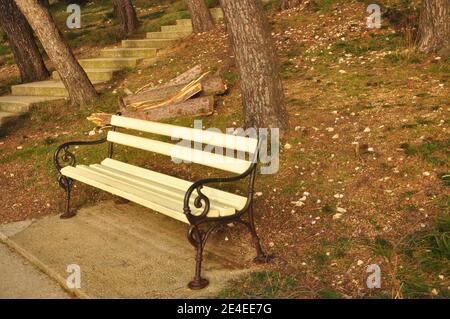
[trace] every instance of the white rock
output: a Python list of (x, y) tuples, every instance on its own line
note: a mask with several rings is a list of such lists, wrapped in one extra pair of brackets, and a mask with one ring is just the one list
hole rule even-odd
[(436, 296), (437, 294), (438, 296), (438, 290), (435, 288), (434, 287), (431, 291), (432, 294)]
[(304, 196), (303, 197), (299, 199), (299, 201), (304, 202), (305, 202), (307, 198), (308, 197)]
[(370, 132), (371, 131), (369, 127), (366, 127), (363, 132), (366, 133)]
[(337, 207), (337, 211), (340, 213), (346, 213), (347, 211), (345, 208)]
[(332, 138), (333, 139), (335, 139), (339, 138), (339, 134), (335, 134)]
[(310, 194), (310, 193), (306, 191), (304, 192), (303, 193), (304, 196), (309, 196)]
[(340, 219), (343, 215), (341, 213), (337, 213), (333, 215), (332, 219), (335, 220), (336, 220)]
[(423, 176), (430, 176), (430, 172), (426, 171), (427, 172), (423, 172)]
[(263, 193), (261, 192), (256, 192), (255, 195), (259, 197), (263, 195)]
[(326, 131), (331, 132), (335, 131), (334, 130), (334, 128), (333, 127), (330, 127), (326, 128)]
[(335, 193), (334, 198), (339, 199), (343, 198), (345, 196), (342, 194), (336, 194)]
[(284, 149), (288, 150), (292, 148), (292, 145), (288, 143), (287, 142), (284, 146)]
[(361, 260), (358, 260), (357, 263), (358, 266), (361, 266), (365, 263)]

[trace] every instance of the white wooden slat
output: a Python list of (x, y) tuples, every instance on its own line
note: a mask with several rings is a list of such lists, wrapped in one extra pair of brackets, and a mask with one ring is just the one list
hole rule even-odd
[[(94, 170), (90, 167), (83, 165), (78, 165), (76, 168), (91, 175), (94, 175), (96, 179), (100, 180), (110, 185), (113, 185), (118, 188), (123, 189), (129, 190), (130, 189), (145, 193), (144, 198), (150, 197), (151, 200), (163, 206), (166, 206), (177, 212), (183, 212), (183, 200), (179, 198), (176, 198), (171, 195), (163, 194), (161, 192), (143, 188), (138, 185), (122, 180), (119, 178), (106, 175)], [(208, 216), (213, 217), (217, 217), (221, 216), (221, 212), (214, 206), (212, 206), (209, 212)], [(202, 209), (198, 209), (191, 205), (192, 214), (199, 215), (202, 211)], [(223, 208), (223, 215), (229, 215), (235, 211), (231, 208), (227, 209)]]
[[(107, 167), (136, 176), (152, 181), (156, 182), (162, 185), (168, 185), (181, 191), (184, 192), (192, 185), (192, 182), (181, 179), (132, 165), (112, 159), (106, 158), (101, 164), (102, 166)], [(247, 199), (246, 197), (234, 194), (210, 187), (205, 186), (202, 191), (205, 195), (212, 200), (223, 203), (235, 208), (236, 210), (240, 210), (245, 206)]]
[(153, 152), (172, 157), (172, 159), (178, 159), (191, 162), (239, 174), (244, 173), (250, 166), (252, 162), (244, 160), (211, 153), (186, 147), (140, 137), (112, 131), (109, 131), (107, 137), (108, 141), (115, 143)]
[(115, 126), (139, 131), (161, 135), (172, 137), (172, 139), (182, 139), (210, 145), (218, 146), (227, 149), (237, 150), (254, 154), (256, 150), (258, 142), (257, 139), (243, 136), (239, 136), (206, 130), (183, 127), (167, 124), (143, 120), (119, 116), (114, 115), (111, 120), (111, 124)]
[[(97, 164), (89, 166), (90, 171), (98, 174), (103, 175), (126, 184), (132, 186), (144, 187), (146, 190), (167, 196), (170, 199), (175, 199), (179, 202), (183, 203), (184, 199), (185, 192), (179, 190), (171, 187), (146, 180), (140, 177), (129, 174), (122, 172)], [(224, 205), (224, 204), (213, 201), (211, 201), (211, 211), (218, 211), (220, 216), (227, 216), (231, 215), (235, 213), (235, 209), (233, 207)], [(194, 207), (194, 202), (195, 196), (193, 196), (190, 201), (191, 207)], [(77, 166), (78, 168), (82, 169), (85, 167)]]
[(185, 223), (189, 223), (185, 215), (180, 211), (174, 210), (158, 203), (154, 201), (148, 197), (145, 197), (146, 194), (133, 189), (118, 188), (103, 182), (96, 178), (74, 167), (69, 166), (62, 169), (61, 172), (64, 175), (73, 179), (103, 190), (115, 195), (129, 200), (143, 206), (154, 210), (170, 217), (176, 219)]

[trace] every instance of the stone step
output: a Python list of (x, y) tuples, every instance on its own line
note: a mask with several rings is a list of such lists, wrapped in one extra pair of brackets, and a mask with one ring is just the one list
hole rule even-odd
[(91, 59), (83, 59), (79, 60), (80, 65), (84, 68), (89, 68), (98, 69), (96, 68), (119, 69), (129, 67), (133, 68), (137, 66), (138, 62), (140, 62), (141, 58), (93, 58)]
[(177, 19), (176, 21), (176, 25), (185, 26), (192, 26), (192, 20), (190, 19)]
[(46, 96), (26, 96), (8, 95), (6, 96), (0, 96), (0, 111), (15, 113), (23, 113), (29, 111), (30, 107), (33, 105), (45, 102), (60, 99), (56, 97)]
[(186, 37), (192, 34), (192, 32), (190, 31), (174, 31), (172, 32), (148, 32), (146, 35), (147, 39), (178, 39)]
[(164, 32), (192, 32), (193, 29), (192, 26), (186, 25), (169, 25), (165, 26), (161, 26), (161, 31)]
[[(116, 69), (110, 68), (112, 69), (104, 68), (86, 68), (85, 71), (91, 81), (98, 81), (107, 82), (113, 79), (114, 75), (114, 73), (116, 73), (120, 71), (120, 69)], [(60, 80), (59, 72), (55, 71), (52, 74), (52, 79), (55, 80)]]
[(175, 43), (176, 39), (144, 39), (142, 40), (122, 40), (122, 47), (125, 48), (158, 48), (156, 49), (168, 47), (174, 43)]
[[(11, 86), (12, 95), (31, 96), (41, 96), (64, 97), (68, 97), (68, 92), (64, 85), (61, 81), (48, 80), (46, 81), (35, 82)], [(91, 81), (94, 85), (102, 82), (95, 81)]]
[(105, 49), (101, 50), (100, 55), (102, 57), (110, 58), (119, 57), (128, 58), (132, 57), (145, 58), (151, 58), (156, 57), (158, 49), (154, 48), (112, 48), (110, 49)]
[(0, 111), (0, 126), (1, 126), (8, 122), (16, 119), (21, 116), (21, 113), (13, 113)]

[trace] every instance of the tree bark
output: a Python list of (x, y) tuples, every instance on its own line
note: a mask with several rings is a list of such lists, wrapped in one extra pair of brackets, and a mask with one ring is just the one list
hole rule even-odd
[(277, 56), (268, 21), (266, 17), (260, 0), (220, 0), (221, 5), (224, 12), (227, 29), (230, 37), (241, 79), (241, 88), (244, 107), (245, 123), (247, 127), (264, 128), (279, 128), (281, 133), (288, 127), (288, 119), (284, 101), (284, 95)]
[(419, 31), (418, 46), (419, 50), (428, 53), (444, 51), (448, 52), (450, 48), (450, 0), (422, 0), (420, 17), (419, 22)]
[(47, 9), (40, 4), (38, 0), (15, 0), (18, 6), (27, 19), (44, 48), (59, 74), (62, 81), (68, 91), (71, 100), (73, 104), (83, 104), (92, 101), (97, 95), (96, 91), (82, 67), (79, 64), (70, 48), (65, 42), (54, 22), (52, 17)]
[(49, 73), (46, 67), (41, 54), (35, 41), (32, 29), (14, 1), (15, 0), (0, 0), (0, 24), (5, 32), (6, 34), (17, 65), (19, 69), (22, 83), (42, 80), (49, 77)]
[(194, 33), (199, 33), (206, 32), (212, 29), (214, 25), (213, 19), (211, 13), (204, 0), (186, 0), (186, 3), (191, 16), (192, 24)]
[(280, 5), (280, 9), (283, 10), (285, 10), (293, 8), (301, 4), (302, 0), (282, 0)]
[(112, 0), (113, 6), (116, 13), (118, 17), (120, 22), (123, 35), (127, 35), (131, 33), (137, 29), (139, 25), (139, 22), (137, 18), (136, 12), (132, 3), (131, 0)]

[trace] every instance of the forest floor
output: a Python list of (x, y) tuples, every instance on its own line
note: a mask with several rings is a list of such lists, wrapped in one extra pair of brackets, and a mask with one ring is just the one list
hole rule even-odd
[[(382, 29), (366, 29), (366, 5), (360, 1), (314, 1), (299, 9), (277, 13), (268, 8), (279, 54), (291, 127), (283, 142), (278, 174), (258, 176), (256, 187), (261, 194), (256, 201), (257, 223), (264, 247), (277, 256), (274, 262), (225, 289), (219, 297), (354, 298), (358, 297), (417, 298), (448, 298), (450, 293), (450, 216), (449, 167), (450, 147), (449, 130), (450, 118), (449, 87), (450, 61), (448, 57), (419, 54), (387, 18), (382, 20)], [(87, 138), (93, 126), (84, 118), (94, 112), (114, 112), (118, 109), (117, 98), (127, 88), (133, 91), (147, 83), (160, 84), (197, 64), (223, 75), (229, 85), (229, 92), (217, 99), (215, 115), (202, 118), (203, 126), (221, 128), (240, 127), (242, 123), (242, 104), (239, 88), (239, 78), (224, 27), (220, 25), (210, 33), (193, 36), (162, 55), (156, 62), (141, 66), (137, 73), (130, 72), (106, 86), (99, 101), (91, 106), (76, 109), (64, 101), (51, 103), (33, 111), (28, 117), (10, 128), (9, 135), (0, 138), (0, 224), (59, 213), (63, 206), (63, 193), (58, 187), (52, 161), (53, 150), (64, 141)], [(176, 165), (141, 152), (124, 152), (117, 148), (117, 158), (190, 180), (204, 177), (204, 170), (196, 166)], [(77, 206), (112, 198), (103, 192), (79, 184), (74, 193)], [(101, 160), (107, 150), (103, 146), (76, 150), (80, 162), (90, 163)], [(368, 276), (367, 267), (373, 263), (381, 267), (381, 289), (368, 289), (366, 282)], [(250, 240), (242, 228), (227, 228), (227, 240)], [(179, 125), (192, 126), (192, 117), (169, 121)]]

